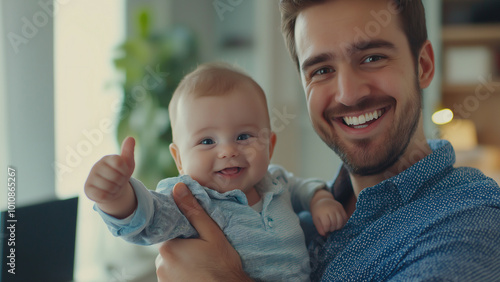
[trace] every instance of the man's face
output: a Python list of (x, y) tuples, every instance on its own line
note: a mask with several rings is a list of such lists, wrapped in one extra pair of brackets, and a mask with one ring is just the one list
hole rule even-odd
[[(308, 8), (300, 13), (296, 20), (295, 31), (297, 53), (303, 86), (305, 90), (309, 114), (316, 131), (326, 144), (339, 155), (350, 172), (359, 175), (369, 175), (379, 173), (392, 166), (404, 152), (418, 124), (421, 111), (420, 93), (414, 60), (411, 54), (410, 47), (393, 7), (388, 4), (393, 1), (383, 0), (335, 0)], [(385, 10), (391, 17), (380, 20), (372, 15)]]

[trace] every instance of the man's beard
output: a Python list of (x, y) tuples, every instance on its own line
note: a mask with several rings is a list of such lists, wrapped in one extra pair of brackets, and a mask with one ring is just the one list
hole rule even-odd
[[(418, 83), (413, 94), (416, 99), (416, 103), (409, 101), (401, 112), (404, 116), (399, 117), (399, 120), (395, 120), (397, 123), (389, 132), (381, 146), (374, 148), (373, 144), (370, 139), (365, 139), (353, 141), (350, 145), (354, 145), (354, 149), (349, 149), (350, 146), (342, 142), (334, 132), (329, 132), (325, 129), (321, 128), (316, 128), (320, 136), (327, 145), (339, 156), (350, 173), (363, 176), (378, 174), (383, 172), (393, 166), (405, 152), (412, 137), (417, 129), (421, 113), (421, 90)], [(333, 126), (330, 121), (330, 130)]]

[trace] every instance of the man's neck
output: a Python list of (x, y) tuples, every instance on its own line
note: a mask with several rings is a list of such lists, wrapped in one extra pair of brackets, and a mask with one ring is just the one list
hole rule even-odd
[(432, 152), (422, 131), (420, 135), (416, 133), (412, 140), (401, 157), (390, 167), (384, 171), (378, 174), (363, 176), (349, 173), (354, 193), (357, 199), (360, 192), (365, 188), (374, 186), (381, 182), (402, 172), (428, 155)]
[(363, 189), (374, 186), (379, 183), (386, 179), (382, 175), (376, 174), (378, 175), (373, 175), (365, 176), (355, 175), (350, 173), (350, 177), (355, 197), (357, 198), (359, 194)]

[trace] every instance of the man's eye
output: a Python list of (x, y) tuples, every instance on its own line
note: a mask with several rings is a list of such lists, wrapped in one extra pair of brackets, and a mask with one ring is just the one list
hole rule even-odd
[(331, 73), (334, 71), (332, 68), (328, 68), (324, 67), (326, 68), (321, 68), (313, 72), (312, 76), (318, 75), (322, 75), (326, 74)]
[(252, 137), (251, 136), (250, 134), (240, 134), (237, 138), (238, 141), (242, 140), (246, 140)]
[(207, 145), (211, 145), (215, 143), (212, 139), (206, 138), (207, 139), (203, 139), (200, 143), (200, 144)]
[(373, 56), (369, 56), (364, 59), (363, 63), (370, 63), (379, 61), (385, 58), (384, 56), (378, 55), (371, 55)]

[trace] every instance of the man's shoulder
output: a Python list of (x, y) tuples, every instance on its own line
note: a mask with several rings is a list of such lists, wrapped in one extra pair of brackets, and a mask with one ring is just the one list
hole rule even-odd
[(427, 191), (417, 198), (401, 208), (396, 214), (400, 216), (405, 216), (409, 219), (404, 228), (408, 228), (417, 234), (429, 232), (436, 232), (440, 234), (444, 234), (448, 233), (452, 235), (467, 226), (480, 229), (488, 228), (493, 224), (497, 226), (500, 225), (500, 187), (494, 180), (486, 176), (477, 169), (465, 167), (451, 169), (445, 178), (444, 176), (438, 183), (428, 186)]
[[(453, 197), (457, 198), (457, 200), (470, 200), (474, 199), (477, 203), (485, 202), (486, 203), (492, 204), (496, 203), (500, 208), (500, 188), (497, 182), (483, 173), (479, 169), (468, 167), (459, 167), (457, 168), (452, 168), (447, 172), (445, 174), (433, 188), (434, 191), (442, 196)], [(434, 197), (438, 200), (439, 200), (439, 197)]]

